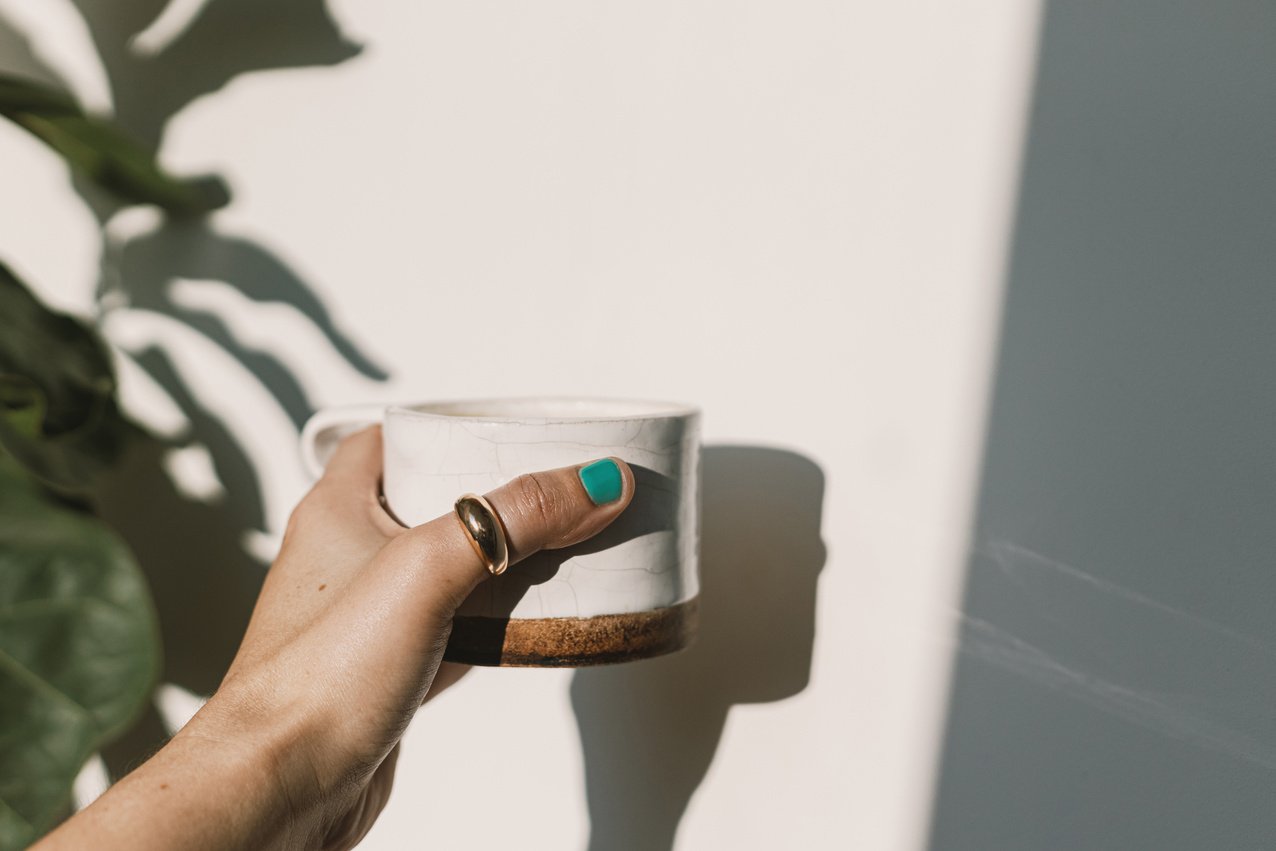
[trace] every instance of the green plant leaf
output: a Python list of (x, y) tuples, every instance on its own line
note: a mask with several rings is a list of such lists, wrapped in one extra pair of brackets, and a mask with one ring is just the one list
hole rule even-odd
[(49, 828), (67, 804), (74, 779), (89, 756), (128, 727), (149, 696), (158, 675), (160, 659), (158, 624), (145, 580), (122, 541), (100, 519), (57, 502), (26, 476), (10, 457), (0, 456), (0, 850), (23, 848)]
[(107, 350), (98, 336), (85, 324), (69, 316), (53, 312), (39, 302), (5, 266), (0, 263), (0, 446), (44, 482), (63, 490), (85, 489), (94, 475), (116, 458), (127, 428), (115, 401), (116, 383)]
[(154, 204), (176, 214), (199, 215), (226, 205), (230, 199), (225, 183), (216, 177), (176, 178), (162, 170), (148, 151), (109, 120), (86, 114), (69, 94), (42, 83), (8, 74), (0, 74), (0, 113), (39, 138), (59, 154), (75, 169), (109, 191), (130, 202)]

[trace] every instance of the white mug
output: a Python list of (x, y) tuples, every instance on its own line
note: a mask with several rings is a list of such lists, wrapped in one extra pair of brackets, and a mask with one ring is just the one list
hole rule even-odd
[(333, 408), (318, 412), (307, 422), (300, 440), (307, 469), (317, 478), (341, 437), (373, 423), (383, 424), (383, 495), (389, 511), (405, 526), (415, 526), (453, 510), (453, 502), (465, 492), (486, 493), (523, 473), (574, 465), (607, 456), (620, 457), (633, 468), (636, 486), (633, 501), (613, 524), (593, 539), (565, 549), (536, 554), (500, 576), (486, 579), (459, 608), (445, 658), (475, 664), (557, 667), (608, 663), (659, 655), (684, 647), (695, 634), (698, 586), (699, 411), (687, 405), (615, 399), (527, 397)]

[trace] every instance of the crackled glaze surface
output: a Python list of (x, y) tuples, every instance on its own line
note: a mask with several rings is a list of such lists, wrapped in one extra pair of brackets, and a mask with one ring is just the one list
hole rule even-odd
[(576, 399), (511, 399), (331, 410), (318, 413), (303, 433), (303, 449), (313, 470), (320, 468), (340, 436), (368, 422), (383, 421), (385, 453), (384, 489), (389, 507), (404, 524), (415, 525), (451, 511), (454, 498), (465, 492), (484, 493), (526, 472), (578, 464), (611, 454), (633, 466), (637, 485), (634, 502), (613, 525), (594, 539), (569, 549), (538, 554), (500, 577), (489, 578), (463, 605), (458, 614), (499, 618), (588, 617), (649, 611), (685, 602), (697, 596), (697, 475), (700, 414), (690, 408), (656, 403)]

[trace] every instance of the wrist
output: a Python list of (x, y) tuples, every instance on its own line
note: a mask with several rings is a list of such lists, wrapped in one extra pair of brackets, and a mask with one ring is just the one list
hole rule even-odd
[(306, 817), (311, 808), (307, 799), (297, 793), (297, 780), (283, 772), (279, 747), (263, 735), (250, 736), (221, 725), (212, 713), (205, 714), (202, 709), (161, 751), (144, 769), (156, 768), (199, 793), (208, 812), (227, 823), (232, 833), (255, 839), (263, 848), (295, 848), (308, 847), (298, 838), (305, 835)]
[(93, 804), (48, 836), (40, 848), (48, 850), (93, 847), (142, 851), (177, 848), (199, 851), (233, 848), (301, 848), (313, 846), (301, 803), (290, 797), (288, 788), (281, 780), (274, 749), (263, 747), (264, 739), (244, 737), (219, 724), (217, 706), (208, 713), (202, 711), (149, 760), (118, 782)]
[[(243, 798), (253, 797), (255, 808), (262, 810), (255, 817), (274, 823), (287, 834), (305, 833), (305, 826), (316, 819), (316, 812), (325, 797), (314, 766), (311, 744), (313, 738), (295, 716), (279, 712), (271, 712), (260, 702), (221, 690), (174, 736), (167, 747), (172, 748), (188, 763), (223, 766)], [(297, 847), (291, 842), (285, 847)]]

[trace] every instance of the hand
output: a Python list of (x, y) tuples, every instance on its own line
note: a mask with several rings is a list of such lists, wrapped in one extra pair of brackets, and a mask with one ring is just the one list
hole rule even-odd
[[(352, 848), (367, 833), (388, 799), (399, 739), (422, 702), (461, 676), (463, 667), (440, 663), (456, 608), (488, 573), (453, 514), (407, 530), (386, 513), (378, 500), (382, 452), (379, 426), (346, 438), (318, 482), (290, 517), (279, 557), (269, 571), (241, 648), (216, 695), (157, 755), (48, 837), (40, 847), (132, 848)], [(615, 519), (631, 501), (635, 485), (631, 469), (617, 459), (623, 480), (622, 496), (609, 504), (594, 506), (573, 467), (522, 476), (486, 495), (505, 525), (512, 564), (542, 549), (566, 547), (594, 536)]]

